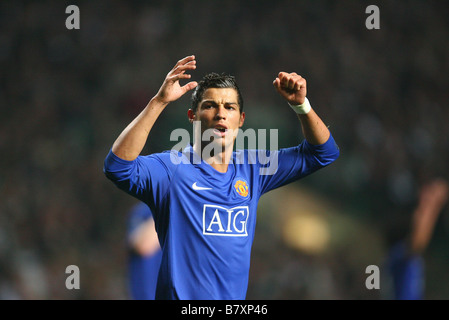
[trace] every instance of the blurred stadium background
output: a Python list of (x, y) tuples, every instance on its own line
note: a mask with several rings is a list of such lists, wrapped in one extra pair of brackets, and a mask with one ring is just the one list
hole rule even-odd
[[(302, 139), (297, 120), (271, 86), (278, 71), (296, 71), (308, 80), (308, 97), (319, 114), (330, 127), (341, 149), (341, 157), (330, 167), (285, 188), (273, 191), (261, 199), (247, 299), (382, 299), (385, 290), (367, 290), (365, 268), (372, 264), (380, 266), (391, 243), (407, 233), (418, 186), (426, 178), (435, 175), (447, 177), (449, 148), (449, 5), (447, 1), (318, 1), (1, 1), (0, 11), (0, 299), (127, 299), (125, 241), (127, 212), (135, 201), (112, 185), (102, 174), (103, 161), (115, 138), (157, 91), (166, 74), (178, 59), (190, 54), (196, 54), (198, 66), (192, 78), (197, 80), (210, 71), (232, 73), (238, 78), (244, 97), (247, 120), (244, 128), (279, 129), (279, 147), (292, 146)], [(449, 214), (446, 208), (439, 220), (429, 248), (426, 253), (426, 299), (449, 299)], [(145, 153), (171, 149), (170, 132), (176, 128), (189, 128), (186, 113), (190, 97), (184, 97), (166, 109), (156, 124)], [(66, 6), (77, 4), (81, 13), (81, 29), (66, 30)], [(367, 30), (365, 7), (374, 3), (380, 7), (380, 30)], [(78, 265), (81, 273), (80, 290), (66, 290), (67, 265)]]

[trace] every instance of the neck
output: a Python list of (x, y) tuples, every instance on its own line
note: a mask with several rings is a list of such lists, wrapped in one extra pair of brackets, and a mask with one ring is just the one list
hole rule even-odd
[(213, 143), (201, 144), (194, 144), (193, 147), (194, 152), (198, 154), (204, 162), (208, 163), (211, 166), (216, 170), (223, 173), (227, 172), (230, 160), (232, 156), (233, 149), (233, 145), (223, 146), (218, 145)]

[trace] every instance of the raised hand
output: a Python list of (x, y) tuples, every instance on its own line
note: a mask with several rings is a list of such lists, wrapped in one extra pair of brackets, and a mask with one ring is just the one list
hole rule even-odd
[(167, 75), (161, 87), (155, 97), (155, 99), (161, 103), (166, 104), (174, 101), (178, 99), (182, 96), (187, 92), (191, 90), (197, 86), (197, 82), (193, 81), (189, 82), (183, 86), (178, 82), (182, 79), (187, 79), (192, 78), (190, 74), (186, 73), (186, 71), (196, 69), (196, 63), (195, 56), (191, 55), (179, 60), (173, 68)]
[(304, 103), (307, 91), (306, 82), (304, 78), (297, 74), (293, 72), (293, 73), (280, 72), (277, 78), (273, 81), (273, 85), (283, 98), (287, 99), (287, 102), (293, 105), (300, 105)]

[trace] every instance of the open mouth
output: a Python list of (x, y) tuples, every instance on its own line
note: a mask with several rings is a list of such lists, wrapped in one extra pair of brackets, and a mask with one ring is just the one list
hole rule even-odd
[(227, 132), (228, 129), (226, 127), (219, 125), (214, 127), (214, 132), (219, 135), (222, 136), (224, 136)]

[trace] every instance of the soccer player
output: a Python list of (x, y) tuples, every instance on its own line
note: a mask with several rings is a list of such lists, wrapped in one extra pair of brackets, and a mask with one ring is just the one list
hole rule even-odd
[(449, 184), (444, 178), (436, 178), (423, 185), (419, 193), (418, 203), (413, 213), (410, 232), (407, 237), (393, 246), (388, 253), (386, 264), (388, 274), (392, 282), (391, 292), (389, 296), (396, 300), (420, 300), (424, 299), (425, 293), (425, 262), (423, 256), (430, 242), (439, 215), (449, 199)]
[(153, 216), (148, 206), (144, 202), (139, 202), (130, 209), (128, 220), (128, 235), (127, 239), (128, 251), (128, 282), (130, 298), (136, 300), (154, 300), (156, 290), (157, 278), (160, 266), (162, 255), (155, 227)]
[[(298, 146), (276, 150), (233, 150), (236, 137), (245, 120), (242, 95), (233, 76), (210, 73), (199, 82), (191, 81), (181, 86), (180, 81), (191, 78), (189, 72), (196, 69), (196, 60), (194, 56), (187, 56), (177, 62), (168, 74), (159, 90), (144, 109), (124, 130), (115, 141), (104, 162), (104, 173), (119, 188), (148, 204), (154, 214), (156, 227), (163, 254), (157, 284), (156, 299), (242, 300), (246, 298), (250, 263), (251, 248), (254, 236), (258, 200), (264, 193), (297, 180), (330, 164), (338, 158), (339, 150), (329, 130), (311, 106), (307, 98), (306, 80), (296, 73), (280, 72), (273, 82), (274, 87), (296, 113), (305, 138)], [(151, 129), (160, 114), (171, 102), (175, 101), (193, 88), (192, 103), (187, 115), (190, 121), (201, 125), (201, 139), (179, 151), (168, 151), (144, 156), (140, 154), (148, 138), (152, 140)], [(263, 171), (267, 164), (276, 163), (276, 170)]]

